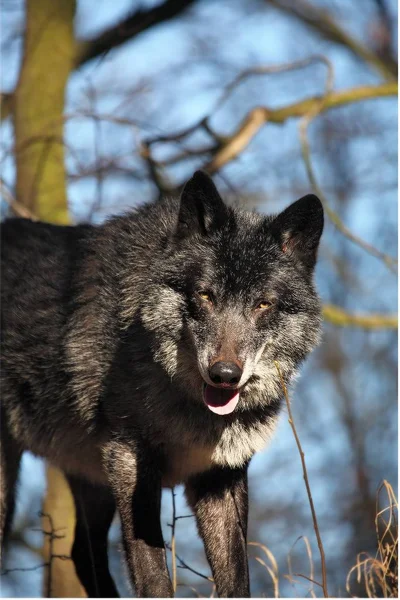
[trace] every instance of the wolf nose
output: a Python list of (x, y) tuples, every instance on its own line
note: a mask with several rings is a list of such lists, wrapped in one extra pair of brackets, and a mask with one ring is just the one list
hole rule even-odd
[(238, 365), (233, 362), (228, 362), (218, 361), (211, 366), (209, 370), (209, 376), (212, 382), (217, 385), (223, 385), (223, 384), (231, 386), (236, 385), (239, 383), (242, 373), (242, 369)]

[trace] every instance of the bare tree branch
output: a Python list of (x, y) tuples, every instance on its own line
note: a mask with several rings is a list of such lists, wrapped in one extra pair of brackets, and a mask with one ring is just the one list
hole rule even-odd
[[(175, 134), (154, 137), (143, 142), (148, 148), (155, 143), (164, 143), (180, 141), (189, 136), (198, 129), (205, 129), (217, 142), (206, 148), (200, 148), (196, 151), (201, 154), (209, 152), (215, 155), (211, 162), (203, 168), (209, 168), (215, 171), (214, 165), (218, 164), (220, 168), (238, 155), (237, 145), (243, 150), (250, 142), (259, 129), (268, 122), (281, 125), (291, 118), (297, 118), (305, 116), (318, 108), (318, 114), (334, 108), (364, 100), (397, 95), (397, 82), (388, 82), (377, 86), (363, 86), (330, 92), (328, 94), (310, 97), (276, 109), (260, 106), (253, 109), (248, 114), (236, 130), (229, 136), (222, 137), (215, 134), (209, 125), (212, 113), (192, 126)], [(125, 120), (124, 124), (135, 124), (131, 121)], [(194, 150), (190, 154), (197, 154)]]
[(49, 556), (47, 561), (31, 567), (19, 567), (7, 569), (1, 572), (1, 576), (2, 576), (15, 572), (28, 572), (40, 569), (47, 569), (47, 575), (45, 584), (47, 597), (52, 597), (52, 579), (55, 561), (55, 559), (63, 561), (71, 561), (71, 556), (62, 554), (55, 553), (54, 548), (54, 542), (64, 538), (64, 535), (57, 532), (64, 528), (55, 529), (53, 520), (50, 514), (40, 512), (39, 516), (47, 520), (49, 524), (50, 530), (34, 529), (34, 531), (40, 531), (48, 539), (49, 547)]
[(154, 26), (169, 20), (184, 12), (196, 0), (166, 0), (161, 4), (159, 4), (147, 10), (139, 9), (116, 25), (102, 32), (98, 37), (88, 41), (78, 43), (75, 61), (75, 65), (78, 67), (90, 60), (99, 56), (122, 44)]
[(325, 304), (323, 308), (323, 313), (324, 319), (334, 325), (342, 327), (355, 327), (367, 329), (398, 329), (398, 319), (397, 315), (391, 315), (369, 314), (364, 315), (360, 314), (351, 314), (339, 307), (331, 304)]
[[(204, 574), (190, 566), (185, 562), (183, 558), (176, 554), (176, 557), (180, 564), (176, 567), (178, 568), (185, 569), (202, 578), (212, 583), (214, 582), (213, 578)], [(171, 546), (167, 541), (165, 545), (168, 550), (172, 551)]]
[(15, 215), (35, 221), (37, 220), (37, 217), (27, 208), (16, 200), (2, 179), (0, 177), (0, 191), (3, 199), (7, 203), (11, 210)]
[(320, 8), (305, 0), (297, 0), (294, 2), (291, 0), (266, 0), (264, 1), (283, 11), (297, 18), (328, 39), (347, 48), (356, 56), (364, 61), (371, 66), (385, 78), (393, 79), (397, 79), (397, 63), (393, 60), (383, 59), (349, 34), (340, 26), (326, 10)]
[(397, 262), (395, 259), (381, 251), (354, 234), (342, 221), (338, 214), (331, 208), (322, 190), (317, 181), (313, 168), (311, 160), (311, 155), (307, 133), (308, 127), (312, 120), (321, 112), (322, 104), (319, 107), (318, 104), (311, 108), (310, 112), (304, 116), (299, 125), (299, 132), (303, 158), (310, 182), (320, 199), (329, 218), (340, 232), (349, 239), (371, 255), (383, 261), (390, 271), (396, 273)]
[(259, 65), (246, 69), (238, 74), (238, 75), (225, 89), (220, 99), (219, 99), (211, 112), (215, 113), (236, 88), (238, 85), (252, 76), (275, 74), (280, 74), (294, 70), (302, 69), (317, 63), (322, 63), (328, 69), (328, 74), (325, 91), (327, 93), (333, 90), (333, 85), (334, 71), (331, 61), (322, 55), (313, 55), (301, 60), (283, 64), (273, 65)]
[(372, 38), (375, 46), (375, 50), (377, 54), (383, 61), (388, 63), (393, 62), (397, 65), (395, 55), (394, 42), (392, 32), (392, 27), (397, 25), (389, 12), (386, 0), (374, 0), (377, 7), (378, 15), (378, 22), (373, 24)]
[(248, 114), (234, 133), (226, 139), (225, 143), (214, 148), (214, 157), (203, 168), (211, 173), (215, 172), (237, 156), (250, 142), (263, 125), (269, 122), (280, 124), (291, 118), (300, 117), (314, 112), (319, 114), (325, 111), (336, 107), (366, 99), (397, 94), (397, 83), (393, 82), (376, 86), (366, 86), (333, 92), (324, 96), (315, 96), (278, 109), (272, 109), (265, 107), (256, 107)]
[[(172, 19), (181, 14), (190, 6), (196, 2), (196, 0), (166, 0), (161, 4), (157, 5), (147, 10), (139, 9), (116, 25), (104, 31), (97, 37), (87, 41), (81, 41), (76, 43), (76, 53), (74, 61), (75, 68), (78, 68), (87, 62), (106, 53), (111, 50), (134, 38), (140, 34), (154, 26), (158, 25)], [(1, 120), (5, 119), (12, 114), (12, 93), (2, 93), (0, 106)]]

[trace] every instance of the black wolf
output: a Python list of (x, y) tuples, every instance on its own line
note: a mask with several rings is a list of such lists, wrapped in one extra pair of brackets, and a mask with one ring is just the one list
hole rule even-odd
[(202, 537), (219, 596), (249, 596), (249, 586), (246, 547), (247, 513), (247, 468), (252, 455), (266, 444), (273, 429), (283, 396), (275, 361), (277, 361), (286, 384), (318, 340), (320, 328), (320, 305), (312, 279), (323, 222), (322, 203), (313, 194), (303, 197), (274, 218), (225, 206), (209, 176), (198, 171), (186, 185), (180, 198), (165, 198), (98, 226), (60, 227), (13, 218), (2, 225), (2, 496), (2, 529), (8, 529), (12, 516), (15, 484), (22, 451), (29, 450), (64, 470), (76, 502), (77, 520), (72, 556), (78, 575), (90, 597), (118, 595), (108, 569), (107, 533), (116, 508), (120, 514), (127, 565), (138, 596), (172, 596), (160, 523), (161, 488), (183, 482)]

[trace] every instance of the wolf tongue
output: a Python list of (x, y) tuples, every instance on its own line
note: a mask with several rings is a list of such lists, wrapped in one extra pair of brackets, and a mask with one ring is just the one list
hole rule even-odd
[(231, 389), (217, 388), (209, 385), (205, 385), (203, 393), (203, 398), (205, 403), (212, 412), (221, 415), (229, 414), (235, 409), (239, 399), (239, 391), (236, 389)]

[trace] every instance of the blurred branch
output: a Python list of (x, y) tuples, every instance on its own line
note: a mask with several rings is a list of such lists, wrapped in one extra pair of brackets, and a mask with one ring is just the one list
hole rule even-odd
[(212, 175), (226, 164), (237, 157), (248, 145), (255, 135), (268, 120), (268, 110), (262, 107), (256, 107), (248, 113), (236, 131), (226, 141), (217, 151), (212, 159), (202, 167)]
[(273, 109), (260, 107), (258, 110), (264, 111), (264, 122), (269, 122), (277, 124), (283, 124), (287, 119), (305, 116), (316, 109), (318, 109), (318, 114), (337, 107), (367, 99), (397, 95), (398, 87), (396, 82), (390, 82), (375, 86), (363, 86), (332, 92), (324, 96), (314, 96), (286, 106), (281, 108)]
[[(269, 120), (271, 120), (271, 111), (261, 107), (255, 107), (244, 119), (235, 134), (226, 139), (224, 143), (219, 139), (221, 148), (210, 162), (203, 167), (211, 174), (217, 171), (224, 165), (238, 156), (245, 148), (249, 142), (263, 125)], [(240, 82), (252, 75), (258, 75), (287, 72), (287, 71), (306, 67), (313, 63), (318, 62), (324, 63), (328, 70), (325, 88), (325, 95), (331, 93), (333, 88), (334, 72), (331, 62), (326, 58), (322, 56), (316, 55), (303, 60), (284, 65), (280, 65), (269, 67), (261, 66), (246, 70), (239, 74), (226, 89), (222, 97), (218, 102), (214, 110), (218, 109)], [(210, 132), (209, 125), (207, 130)]]
[(241, 72), (225, 89), (221, 97), (217, 102), (212, 112), (216, 112), (227, 99), (238, 85), (250, 77), (255, 75), (280, 74), (294, 70), (305, 68), (315, 63), (322, 63), (328, 68), (328, 74), (325, 91), (327, 92), (332, 91), (334, 73), (331, 61), (322, 55), (313, 55), (301, 60), (283, 64), (269, 66), (261, 65), (249, 68)]
[(396, 63), (393, 35), (392, 34), (392, 26), (396, 26), (398, 24), (390, 16), (387, 4), (385, 0), (375, 0), (378, 13), (378, 22), (373, 24), (373, 29), (371, 33), (372, 40), (375, 44), (375, 50), (377, 55), (385, 62), (392, 62)]
[(247, 116), (239, 127), (228, 139), (209, 164), (205, 166), (205, 170), (209, 169), (212, 174), (237, 155), (235, 151), (238, 146), (243, 150), (262, 126), (268, 122), (282, 125), (287, 119), (303, 116), (315, 111), (319, 114), (330, 109), (366, 99), (397, 94), (397, 83), (387, 83), (380, 86), (366, 86), (333, 92), (325, 96), (315, 96), (281, 108), (275, 109), (260, 107), (253, 109)]
[(16, 200), (2, 179), (0, 177), (0, 190), (2, 197), (7, 204), (15, 215), (35, 221), (37, 220), (37, 217), (27, 208)]
[[(95, 58), (105, 54), (109, 51), (133, 39), (140, 34), (154, 26), (158, 25), (174, 18), (185, 11), (187, 8), (196, 2), (196, 0), (166, 0), (161, 4), (157, 5), (147, 10), (139, 9), (116, 25), (104, 31), (97, 37), (87, 41), (76, 42), (76, 48), (74, 62), (76, 68)], [(12, 93), (5, 93), (0, 95), (1, 101), (0, 108), (1, 116), (1, 120), (5, 119), (12, 114)]]
[[(262, 126), (267, 123), (282, 124), (291, 118), (303, 117), (313, 111), (318, 110), (318, 114), (337, 107), (368, 99), (397, 95), (397, 82), (389, 82), (376, 86), (364, 86), (331, 92), (321, 96), (313, 96), (286, 106), (274, 109), (266, 107), (256, 107), (249, 112), (234, 133), (223, 138), (214, 133), (209, 124), (212, 113), (194, 125), (175, 134), (154, 137), (144, 142), (146, 152), (150, 152), (150, 146), (156, 143), (164, 143), (180, 141), (184, 138), (189, 136), (198, 129), (203, 129), (215, 139), (214, 145), (197, 149), (197, 154), (213, 153), (213, 158), (203, 168), (211, 173), (215, 172), (234, 158), (247, 146)], [(186, 157), (181, 154), (175, 159), (176, 163)], [(195, 155), (195, 150), (190, 152)], [(174, 162), (171, 158), (170, 165)]]
[(397, 261), (392, 257), (384, 253), (351, 232), (351, 231), (342, 221), (339, 216), (330, 206), (321, 188), (318, 183), (312, 166), (310, 149), (307, 132), (309, 124), (321, 112), (323, 104), (319, 106), (317, 104), (311, 108), (310, 112), (304, 116), (299, 125), (299, 132), (303, 158), (309, 179), (316, 193), (320, 198), (326, 212), (333, 223), (341, 233), (368, 253), (383, 261), (386, 266), (394, 273), (396, 272)]
[[(94, 139), (94, 162), (100, 166), (102, 165), (101, 148), (101, 123), (96, 114), (96, 90), (89, 78), (88, 79), (88, 89), (87, 94), (91, 107), (91, 111), (93, 115)], [(104, 173), (103, 169), (99, 168), (96, 173), (95, 177), (96, 183), (96, 197), (90, 208), (87, 220), (88, 222), (92, 222), (94, 215), (101, 207), (103, 203), (103, 177)]]
[(264, 0), (269, 4), (297, 18), (315, 30), (319, 34), (333, 42), (341, 45), (347, 48), (357, 57), (361, 59), (371, 66), (385, 78), (397, 79), (397, 64), (395, 60), (385, 57), (385, 60), (372, 51), (346, 32), (333, 18), (327, 11), (316, 6), (305, 0), (297, 0), (294, 2), (291, 0)]
[(99, 164), (91, 164), (85, 167), (78, 169), (76, 169), (68, 173), (68, 181), (76, 181), (87, 178), (96, 178), (100, 172), (103, 177), (119, 177), (131, 180), (143, 181), (146, 178), (144, 172), (137, 170), (130, 166), (125, 166), (118, 163), (118, 159), (113, 158), (109, 161), (105, 162), (104, 161)]
[(52, 597), (52, 579), (55, 559), (63, 561), (71, 561), (71, 556), (62, 554), (55, 553), (54, 542), (64, 538), (64, 535), (57, 533), (63, 528), (55, 529), (52, 517), (48, 514), (42, 512), (38, 514), (44, 519), (47, 519), (51, 530), (40, 530), (48, 540), (50, 550), (49, 551), (49, 556), (47, 561), (32, 567), (17, 567), (3, 570), (1, 573), (2, 576), (15, 572), (28, 572), (40, 569), (47, 569), (46, 588), (46, 597)]
[[(312, 495), (308, 477), (307, 467), (305, 461), (305, 457), (297, 431), (295, 426), (291, 409), (291, 404), (288, 393), (281, 371), (278, 361), (274, 361), (279, 376), (287, 407), (289, 419), (289, 423), (292, 429), (301, 460), (304, 480), (307, 492), (315, 532), (320, 553), (322, 577), (322, 587), (325, 599), (329, 597), (327, 585), (327, 577), (325, 555), (324, 549), (321, 538)], [(317, 583), (315, 580), (313, 583)]]
[(11, 93), (1, 93), (0, 96), (0, 117), (2, 121), (6, 119), (12, 114), (13, 108), (13, 94)]
[(398, 317), (395, 315), (387, 315), (371, 314), (365, 315), (348, 313), (340, 307), (330, 304), (325, 304), (323, 308), (323, 315), (324, 319), (334, 325), (344, 327), (357, 327), (367, 329), (381, 329), (385, 328), (394, 329), (398, 329)]
[(90, 60), (99, 56), (122, 44), (154, 26), (169, 20), (184, 12), (196, 0), (168, 0), (147, 10), (139, 9), (116, 25), (102, 32), (98, 37), (91, 40), (78, 43), (75, 61), (75, 65), (78, 67)]
[[(304, 117), (300, 123), (300, 134), (303, 156), (310, 181), (320, 198), (329, 217), (342, 234), (371, 254), (384, 262), (392, 272), (396, 271), (396, 260), (375, 248), (351, 232), (329, 205), (322, 191), (318, 185), (312, 167), (307, 134), (307, 128), (312, 119), (323, 112), (337, 107), (363, 100), (396, 95), (398, 87), (397, 82), (387, 82), (377, 86), (362, 86), (345, 90), (333, 91), (333, 70), (329, 61), (317, 56), (306, 60), (279, 67), (259, 67), (245, 71), (237, 76), (227, 88), (213, 110), (215, 111), (241, 81), (252, 74), (262, 74), (303, 67), (320, 59), (328, 65), (328, 76), (326, 82), (324, 95), (314, 96), (280, 108), (255, 107), (247, 114), (233, 134), (223, 137), (217, 135), (212, 129), (209, 122), (213, 113), (187, 129), (172, 135), (155, 137), (143, 142), (142, 156), (148, 163), (150, 174), (161, 194), (171, 192), (158, 171), (168, 163), (160, 163), (153, 159), (150, 148), (154, 143), (180, 142), (198, 129), (203, 129), (215, 140), (213, 145), (190, 151), (190, 156), (211, 154), (212, 158), (202, 168), (212, 174), (237, 157), (248, 145), (261, 128), (268, 122), (280, 124), (291, 118)], [(183, 152), (168, 160), (169, 165), (187, 159), (187, 153)]]
[(375, 86), (362, 86), (333, 92), (324, 96), (315, 96), (279, 109), (274, 110), (270, 110), (270, 116), (269, 121), (276, 123), (282, 123), (287, 119), (291, 117), (300, 117), (307, 114), (318, 105), (320, 105), (320, 112), (355, 102), (381, 97), (396, 96), (398, 91), (398, 86), (397, 82), (388, 82)]

